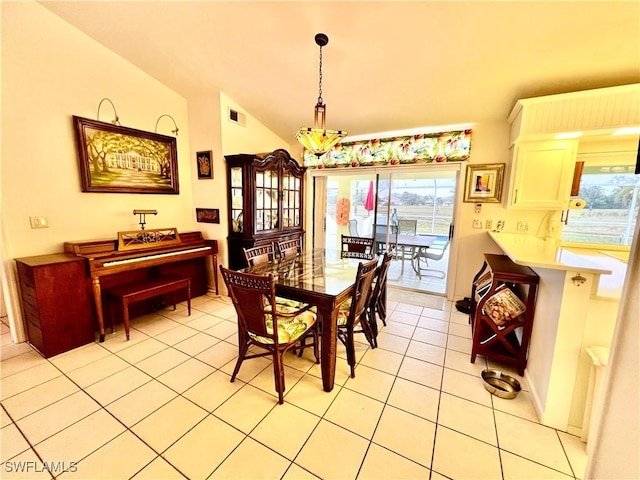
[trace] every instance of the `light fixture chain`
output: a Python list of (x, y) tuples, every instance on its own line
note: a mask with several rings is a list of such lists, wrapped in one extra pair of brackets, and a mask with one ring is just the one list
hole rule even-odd
[(322, 93), (322, 46), (320, 46), (319, 67), (319, 91), (318, 104), (323, 104)]

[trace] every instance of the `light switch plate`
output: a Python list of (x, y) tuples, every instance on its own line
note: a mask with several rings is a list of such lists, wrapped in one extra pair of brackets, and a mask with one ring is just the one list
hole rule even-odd
[(29, 217), (30, 221), (30, 224), (32, 229), (44, 228), (48, 228), (48, 222), (45, 216), (31, 216)]

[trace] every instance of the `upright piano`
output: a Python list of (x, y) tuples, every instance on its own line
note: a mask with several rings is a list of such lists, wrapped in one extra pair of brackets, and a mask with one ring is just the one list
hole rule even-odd
[(104, 342), (103, 290), (118, 285), (146, 280), (152, 276), (172, 273), (191, 277), (191, 290), (193, 297), (207, 293), (207, 259), (210, 259), (215, 285), (216, 294), (218, 294), (217, 261), (217, 241), (205, 239), (200, 231), (177, 234), (176, 228), (118, 232), (118, 239), (71, 242), (64, 242), (64, 253), (86, 259), (86, 273), (91, 282), (95, 307), (100, 333), (100, 342)]

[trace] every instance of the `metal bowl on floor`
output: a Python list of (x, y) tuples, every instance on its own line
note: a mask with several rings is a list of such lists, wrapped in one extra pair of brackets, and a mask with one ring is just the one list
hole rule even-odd
[(489, 369), (484, 369), (481, 374), (485, 389), (492, 394), (505, 399), (512, 399), (516, 397), (521, 388), (520, 384), (518, 380), (497, 370)]

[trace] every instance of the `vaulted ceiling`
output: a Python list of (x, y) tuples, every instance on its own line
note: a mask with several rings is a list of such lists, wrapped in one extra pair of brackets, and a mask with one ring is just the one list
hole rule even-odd
[(242, 1), (44, 1), (40, 4), (188, 99), (200, 93), (221, 90), (286, 141), (292, 141), (299, 126), (311, 126), (318, 92), (318, 48), (313, 39), (317, 32), (327, 33), (330, 42), (323, 50), (323, 97), (327, 105), (327, 127), (358, 135), (394, 130), (465, 123), (504, 122), (517, 99), (543, 95), (640, 82), (640, 1), (547, 1), (413, 1), (409, 2), (313, 1), (250, 2)]

